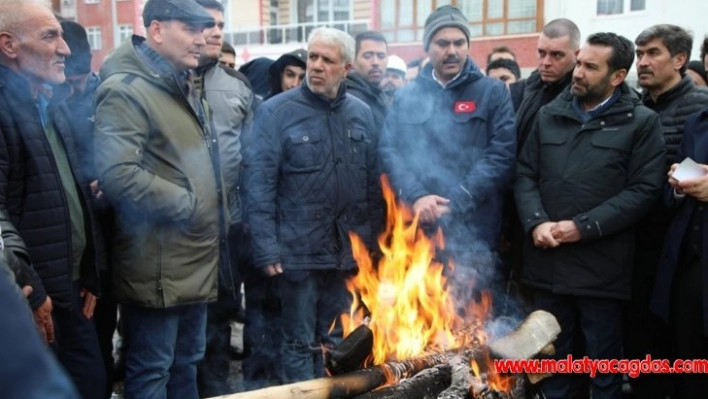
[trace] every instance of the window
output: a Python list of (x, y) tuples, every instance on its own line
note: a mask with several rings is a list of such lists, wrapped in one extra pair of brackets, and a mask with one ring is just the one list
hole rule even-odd
[[(621, 0), (597, 0), (597, 16), (609, 15), (613, 15), (645, 10), (645, 0), (631, 0), (627, 1)], [(628, 5), (629, 9), (625, 9)]]
[(443, 5), (452, 5), (458, 7), (469, 20), (471, 27), (471, 37), (507, 35), (537, 32), (542, 28), (543, 15), (539, 3), (543, 0), (380, 0), (380, 29), (390, 42), (401, 42), (422, 41), (425, 21), (432, 11)]
[(86, 30), (88, 39), (90, 46), (93, 51), (102, 49), (102, 42), (101, 27), (87, 27)]
[[(296, 16), (298, 24), (311, 23), (313, 24), (304, 29), (298, 29), (298, 40), (301, 41), (308, 36), (310, 31), (317, 25), (327, 24), (329, 26), (346, 31), (348, 26), (347, 22), (352, 19), (351, 8), (351, 4), (353, 0), (292, 0), (296, 2), (297, 12)], [(343, 23), (337, 24), (338, 20)]]
[[(119, 39), (120, 43), (122, 43), (127, 40), (130, 39), (133, 34), (133, 26), (131, 25), (120, 25), (119, 28)], [(100, 32), (99, 35), (100, 37)]]

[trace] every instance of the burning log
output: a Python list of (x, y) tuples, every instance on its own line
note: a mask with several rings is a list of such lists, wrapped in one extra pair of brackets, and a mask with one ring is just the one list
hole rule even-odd
[[(401, 380), (398, 384), (373, 391), (356, 397), (356, 399), (429, 399), (436, 398), (444, 390), (450, 386), (454, 379), (461, 379), (464, 369), (457, 367), (458, 363), (467, 363), (466, 371), (469, 373), (469, 362), (480, 354), (481, 348), (477, 349), (467, 350), (458, 354), (451, 352), (446, 352), (447, 361), (433, 367), (425, 369), (411, 378)], [(463, 388), (466, 393), (469, 389), (469, 384)]]
[(456, 350), (397, 362), (389, 362), (366, 369), (327, 378), (323, 378), (247, 392), (217, 397), (223, 399), (302, 399), (352, 398), (371, 391), (388, 383), (394, 383), (417, 374), (423, 370), (442, 364), (446, 364), (450, 358), (460, 351)]
[(450, 386), (439, 395), (437, 399), (466, 399), (473, 381), (471, 374), (470, 362), (463, 358), (455, 357), (450, 363), (452, 371), (451, 382)]
[[(366, 369), (330, 377), (218, 397), (222, 399), (304, 399), (352, 398), (369, 392), (373, 395), (385, 395), (388, 388), (373, 392), (371, 391), (386, 384), (401, 384), (404, 379), (408, 378), (412, 381), (402, 383), (418, 387), (425, 382), (437, 387), (437, 379), (444, 380), (448, 383), (436, 392), (441, 392), (452, 380), (453, 371), (449, 363), (454, 356), (459, 355), (468, 361), (484, 353), (484, 349), (477, 340), (471, 340), (465, 347), (437, 354), (400, 361), (389, 362)], [(514, 332), (488, 345), (493, 356), (502, 356), (509, 359), (528, 359), (534, 357), (554, 340), (560, 331), (557, 321), (551, 314), (541, 311), (537, 311), (528, 316)], [(417, 389), (423, 396), (411, 394), (392, 396), (365, 396), (369, 398), (431, 398), (438, 394), (428, 397), (425, 390)], [(480, 389), (479, 394), (475, 394), (477, 398), (491, 398), (495, 396), (483, 396), (492, 391)], [(416, 381), (413, 377), (425, 369), (430, 369)], [(427, 390), (430, 394), (439, 388)], [(416, 390), (410, 387), (409, 393)]]

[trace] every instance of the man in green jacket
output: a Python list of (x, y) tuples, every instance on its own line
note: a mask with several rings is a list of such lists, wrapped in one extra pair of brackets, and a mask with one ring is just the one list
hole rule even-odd
[(135, 36), (118, 48), (101, 69), (102, 83), (97, 92), (96, 127), (96, 158), (100, 188), (116, 210), (115, 227), (112, 238), (114, 290), (117, 301), (122, 304), (121, 312), (127, 346), (125, 398), (197, 398), (196, 365), (203, 358), (205, 346), (206, 303), (217, 299), (217, 279), (220, 248), (225, 248), (227, 219), (221, 175), (212, 154), (212, 145), (217, 139), (211, 136), (205, 106), (195, 91), (190, 70), (196, 67), (204, 45), (203, 29), (214, 26), (214, 18), (193, 0), (150, 0), (144, 5), (143, 18), (146, 28), (146, 38)]

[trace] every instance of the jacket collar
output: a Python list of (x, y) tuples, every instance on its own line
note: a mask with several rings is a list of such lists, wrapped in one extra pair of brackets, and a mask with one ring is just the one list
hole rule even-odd
[(690, 76), (686, 74), (682, 78), (676, 85), (665, 92), (659, 95), (655, 101), (652, 99), (648, 90), (644, 90), (642, 93), (642, 102), (649, 107), (652, 108), (670, 103), (681, 97), (691, 91), (695, 86), (695, 84)]
[(4, 65), (0, 64), (0, 87), (4, 86), (12, 93), (11, 98), (21, 101), (33, 101), (29, 81), (26, 77), (18, 73)]
[(318, 94), (312, 92), (305, 81), (297, 90), (301, 90), (305, 98), (313, 105), (319, 109), (326, 110), (332, 110), (337, 108), (343, 103), (346, 98), (346, 85), (344, 82), (340, 83), (340, 87), (337, 95), (334, 100), (330, 100)]
[(458, 77), (451, 81), (443, 88), (433, 77), (433, 68), (432, 63), (428, 63), (418, 76), (415, 82), (420, 82), (426, 87), (431, 85), (440, 89), (451, 89), (481, 79), (483, 75), (480, 70), (471, 58), (468, 56)]
[(363, 91), (369, 95), (373, 97), (377, 97), (382, 93), (380, 89), (370, 83), (362, 76), (356, 72), (351, 71), (347, 76), (347, 79), (345, 80), (347, 87), (353, 88), (357, 88)]
[[(597, 117), (614, 115), (620, 113), (625, 113), (640, 104), (638, 97), (634, 94), (627, 84), (623, 82), (619, 88), (621, 92), (616, 102), (610, 107)], [(573, 108), (573, 102), (575, 97), (569, 89), (563, 93), (553, 101), (546, 106), (552, 109), (554, 114), (559, 114), (574, 120), (580, 121), (580, 120)]]

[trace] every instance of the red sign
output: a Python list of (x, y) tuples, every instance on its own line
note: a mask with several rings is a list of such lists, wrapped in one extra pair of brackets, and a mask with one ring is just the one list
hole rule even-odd
[(476, 107), (476, 105), (474, 101), (457, 101), (459, 102), (455, 102), (454, 108), (454, 112), (457, 113), (471, 113), (475, 111)]

